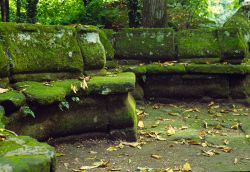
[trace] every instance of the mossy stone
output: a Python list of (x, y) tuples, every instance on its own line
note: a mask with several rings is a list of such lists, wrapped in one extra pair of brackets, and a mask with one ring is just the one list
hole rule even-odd
[(36, 141), (36, 140), (29, 137), (23, 136), (8, 136), (10, 135), (6, 136), (6, 140), (0, 142), (0, 165), (2, 170), (7, 172), (12, 171), (25, 171), (48, 172), (55, 171), (55, 149), (50, 146), (44, 143), (40, 143)]
[(4, 93), (0, 94), (0, 105), (5, 106), (7, 108), (14, 108), (10, 106), (10, 104), (14, 106), (15, 108), (20, 107), (25, 104), (26, 100), (25, 96), (22, 93), (15, 90), (12, 90), (8, 91)]
[(78, 44), (80, 47), (82, 54), (84, 62), (84, 68), (85, 70), (100, 69), (104, 68), (106, 63), (106, 54), (105, 49), (100, 39), (100, 34), (98, 30), (92, 26), (81, 26), (77, 27), (77, 32)]
[[(4, 41), (2, 37), (0, 35), (0, 78), (3, 77), (9, 76), (9, 67), (8, 58), (6, 54), (6, 52), (4, 48), (3, 43)], [(1, 83), (1, 78), (0, 81)]]
[(25, 24), (5, 23), (1, 23), (0, 28), (0, 33), (3, 38), (5, 42), (5, 45), (8, 50), (13, 74), (26, 73), (49, 72), (82, 72), (83, 62), (80, 49), (77, 43), (76, 34), (75, 30), (61, 26), (49, 26), (37, 25)]
[(73, 72), (69, 73), (63, 72), (64, 73), (59, 72), (61, 73), (40, 73), (22, 74), (16, 74), (11, 77), (11, 80), (14, 82), (31, 81), (53, 81), (58, 80), (71, 79), (75, 79), (79, 78), (82, 74), (78, 72)]
[(0, 88), (4, 88), (8, 87), (9, 83), (9, 78), (6, 77), (2, 78), (0, 76)]
[(216, 34), (216, 30), (212, 29), (193, 29), (189, 30), (182, 30), (177, 33), (178, 41), (178, 55), (180, 59), (195, 58), (219, 58), (220, 56), (220, 49), (218, 39)]
[(185, 66), (187, 73), (191, 73), (216, 74), (244, 74), (249, 73), (250, 66), (248, 65), (241, 65), (223, 64), (188, 64)]
[(47, 85), (46, 84), (32, 81), (23, 81), (25, 82), (20, 82), (16, 83), (15, 87), (19, 90), (23, 90), (22, 91), (26, 97), (27, 97), (28, 101), (35, 102), (40, 104), (45, 105), (51, 104), (55, 102), (59, 102), (64, 100), (66, 96), (66, 92), (64, 88), (60, 87), (53, 86)]
[(221, 56), (222, 60), (229, 62), (236, 59), (237, 60), (239, 60), (239, 64), (247, 55), (248, 51), (248, 46), (247, 42), (246, 42), (242, 33), (238, 28), (222, 28), (217, 30), (218, 34), (218, 36), (221, 52)]
[(162, 29), (152, 28), (154, 29), (146, 28), (138, 28), (136, 29), (123, 29), (115, 34), (115, 49), (116, 51), (115, 56), (119, 59), (129, 59), (152, 60), (165, 60), (170, 59), (175, 60), (176, 58), (175, 39), (175, 33), (173, 29), (169, 28)]
[(107, 36), (105, 31), (101, 30), (99, 30), (100, 40), (104, 47), (106, 54), (106, 59), (109, 60), (113, 60), (114, 58), (115, 51), (112, 45), (112, 43), (108, 37)]

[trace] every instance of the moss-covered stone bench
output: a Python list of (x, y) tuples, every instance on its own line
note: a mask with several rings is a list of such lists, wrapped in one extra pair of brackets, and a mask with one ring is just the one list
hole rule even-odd
[(7, 23), (0, 23), (0, 141), (0, 170), (9, 171), (54, 171), (55, 155), (54, 149), (45, 143), (40, 143), (34, 139), (41, 141), (51, 138), (94, 132), (99, 132), (106, 133), (109, 137), (114, 138), (125, 139), (131, 141), (136, 140), (136, 129), (137, 125), (136, 106), (135, 102), (130, 93), (135, 87), (136, 78), (134, 73), (128, 72), (107, 72), (105, 68), (106, 64), (106, 60), (112, 60), (114, 57), (114, 50), (104, 31), (102, 31), (92, 26), (84, 26), (80, 25), (75, 27), (53, 26)]

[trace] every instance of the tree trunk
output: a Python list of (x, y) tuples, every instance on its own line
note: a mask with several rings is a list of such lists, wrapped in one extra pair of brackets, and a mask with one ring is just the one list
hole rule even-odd
[(129, 26), (132, 27), (137, 27), (139, 24), (138, 8), (138, 0), (127, 0), (128, 15), (129, 17)]
[(37, 19), (36, 21), (37, 6), (37, 5), (39, 1), (40, 0), (27, 0), (27, 21), (30, 23), (36, 23)]
[(16, 0), (16, 22), (19, 23), (21, 22), (21, 0)]
[(167, 22), (166, 19), (166, 0), (144, 0), (143, 5), (143, 27), (165, 27)]
[(4, 22), (8, 22), (9, 20), (9, 0), (2, 0), (0, 1), (1, 3), (1, 13), (2, 21)]

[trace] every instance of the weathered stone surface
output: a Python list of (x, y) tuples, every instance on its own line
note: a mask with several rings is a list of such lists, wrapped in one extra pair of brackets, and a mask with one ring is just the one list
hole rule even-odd
[[(100, 39), (100, 34), (97, 29), (90, 26), (81, 26), (77, 27), (77, 35), (78, 43), (80, 47), (84, 61), (84, 66), (85, 70), (100, 69), (104, 68), (104, 67), (106, 63), (106, 53), (103, 45)], [(104, 39), (104, 37), (101, 38)]]
[(72, 86), (75, 86), (79, 92), (79, 94), (83, 93), (84, 94), (97, 94), (104, 95), (121, 93), (125, 93), (131, 91), (135, 88), (135, 75), (132, 73), (122, 73), (118, 74), (114, 74), (109, 76), (95, 76), (91, 77), (90, 81), (87, 82), (88, 87), (84, 91), (81, 87), (81, 81), (76, 79), (65, 80), (57, 81), (49, 83), (42, 83), (38, 82), (30, 81), (19, 82), (15, 85), (18, 90), (23, 90), (23, 92), (29, 101), (35, 102), (42, 105), (48, 105), (56, 102), (60, 102), (64, 100), (68, 96), (73, 96), (75, 95), (72, 89)]
[(174, 30), (170, 28), (162, 29), (146, 29), (148, 28), (143, 29), (139, 28), (141, 29), (124, 29), (115, 34), (115, 43), (116, 57), (119, 59), (123, 58), (126, 59), (157, 60), (176, 59), (175, 40), (175, 35)]
[(229, 86), (229, 82), (227, 76), (213, 75), (158, 75), (148, 75), (145, 84), (145, 96), (148, 98), (172, 98), (170, 99), (177, 98), (181, 99), (185, 98), (187, 99), (196, 98), (208, 97), (217, 98), (226, 98), (230, 95)]
[(9, 75), (9, 67), (8, 58), (6, 54), (6, 51), (3, 45), (4, 44), (4, 40), (2, 39), (0, 39), (0, 84), (1, 82), (1, 77), (5, 77)]
[(10, 91), (0, 94), (0, 105), (4, 106), (7, 112), (12, 112), (26, 103), (26, 99), (24, 95), (23, 94), (19, 92), (14, 90), (10, 90)]
[(250, 65), (244, 64), (239, 65), (225, 64), (195, 64), (189, 63), (191, 64), (177, 63), (152, 63), (150, 64), (144, 65), (124, 66), (123, 69), (125, 71), (133, 72), (137, 75), (152, 74), (160, 74), (158, 75), (165, 74), (172, 74), (176, 73), (181, 74), (189, 73), (196, 74), (242, 74), (242, 75), (250, 73)]
[(5, 135), (6, 139), (5, 140), (0, 142), (0, 170), (6, 172), (10, 172), (14, 171), (19, 172), (34, 172), (51, 172), (55, 171), (55, 149), (50, 146), (44, 143), (40, 143), (36, 141), (36, 140), (29, 137), (21, 136), (14, 136), (11, 134), (7, 132), (1, 132), (1, 135)]
[(248, 45), (244, 38), (243, 34), (241, 32), (238, 28), (220, 28), (222, 29), (218, 29), (218, 36), (221, 52), (221, 56), (222, 60), (231, 63), (231, 62), (234, 63), (240, 64), (245, 57), (247, 56), (248, 50)]
[(133, 136), (135, 136), (137, 123), (135, 109), (136, 104), (131, 96), (126, 93), (121, 94), (106, 96), (99, 95), (89, 96), (86, 98), (82, 98), (77, 102), (70, 101), (68, 110), (61, 111), (57, 105), (53, 105), (47, 106), (43, 108), (40, 105), (38, 108), (34, 108), (34, 112), (36, 115), (35, 119), (27, 117), (25, 118), (20, 118), (16, 115), (11, 116), (12, 120), (7, 124), (7, 128), (15, 131), (19, 134), (27, 135), (31, 136), (40, 140), (46, 139), (50, 137), (54, 137), (63, 136), (74, 134), (78, 134), (86, 132), (109, 132), (109, 130), (113, 130), (120, 129), (124, 130), (127, 128), (133, 128)]
[(235, 99), (249, 99), (246, 101), (249, 101), (250, 91), (250, 76), (248, 75), (243, 75), (245, 76), (239, 75), (234, 75), (230, 77), (230, 85), (231, 97)]
[(81, 54), (80, 49), (77, 43), (76, 34), (74, 29), (72, 29), (60, 26), (46, 26), (38, 25), (22, 24), (6, 23), (2, 23), (0, 27), (1, 36), (2, 36), (5, 42), (5, 45), (8, 50), (13, 74), (23, 73), (27, 73), (50, 72), (82, 72), (83, 60)]
[(180, 59), (193, 58), (219, 58), (220, 56), (220, 49), (218, 40), (215, 29), (194, 29), (190, 30), (182, 30), (177, 33), (178, 41), (178, 55)]
[(79, 78), (82, 74), (77, 72), (74, 72), (70, 73), (41, 73), (23, 74), (17, 74), (13, 75), (11, 79), (13, 83), (14, 82), (31, 81), (45, 81), (43, 82), (50, 81), (62, 80), (69, 79), (75, 79)]

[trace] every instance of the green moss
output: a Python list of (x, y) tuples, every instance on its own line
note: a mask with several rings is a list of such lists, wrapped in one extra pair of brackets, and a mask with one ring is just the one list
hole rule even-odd
[(106, 59), (109, 60), (113, 60), (114, 58), (115, 51), (111, 43), (106, 34), (103, 30), (99, 30), (99, 32), (100, 40), (104, 47), (106, 54)]
[(230, 62), (232, 60), (236, 59), (240, 61), (246, 57), (248, 52), (248, 45), (244, 38), (244, 37), (241, 32), (238, 28), (220, 28), (222, 29), (218, 29), (218, 35), (221, 52), (221, 56), (223, 60)]
[(3, 77), (5, 77), (9, 75), (9, 67), (8, 58), (5, 52), (5, 50), (2, 44), (3, 44), (4, 41), (2, 37), (1, 36), (0, 34), (0, 78)]
[(132, 128), (130, 127), (134, 128), (135, 133), (136, 133), (137, 127), (137, 123), (136, 104), (134, 98), (132, 97), (130, 93), (127, 93), (123, 95), (117, 95), (109, 97), (109, 99), (110, 103), (114, 103), (115, 104), (115, 108), (111, 107), (109, 107), (112, 112), (113, 116), (112, 114), (109, 118), (110, 122), (110, 127), (111, 131), (113, 129)]
[(55, 163), (55, 149), (50, 146), (44, 143), (40, 143), (36, 141), (36, 140), (29, 137), (19, 136), (7, 136), (6, 140), (0, 142), (0, 163), (1, 169), (8, 171), (30, 171), (45, 172), (49, 172), (54, 169)]
[(174, 59), (176, 58), (175, 41), (175, 34), (173, 29), (169, 28), (161, 29), (157, 29), (139, 28), (137, 29), (124, 29), (119, 32), (118, 31), (115, 35), (115, 43), (116, 57), (119, 58), (129, 59), (152, 60), (159, 60)]
[(5, 105), (5, 104), (10, 102), (16, 107), (20, 107), (25, 104), (26, 100), (24, 95), (23, 94), (19, 92), (14, 90), (10, 90), (10, 91), (0, 94), (0, 104)]
[(186, 68), (187, 73), (200, 73), (217, 74), (244, 74), (249, 73), (249, 70), (250, 66), (246, 65), (242, 65), (218, 64), (188, 64), (187, 63)]
[(19, 90), (23, 90), (22, 91), (25, 95), (29, 101), (33, 101), (43, 105), (46, 105), (51, 104), (55, 102), (59, 102), (64, 100), (66, 96), (66, 92), (64, 88), (54, 86), (46, 85), (43, 83), (35, 82), (31, 81), (28, 81), (24, 82), (20, 82), (16, 84), (16, 88)]
[(80, 92), (84, 92), (84, 94), (98, 94), (105, 95), (119, 93), (125, 93), (131, 91), (135, 88), (135, 75), (132, 73), (121, 73), (105, 76), (93, 76), (87, 84), (89, 89), (84, 90), (80, 89), (81, 81), (77, 80), (78, 79), (63, 80), (52, 82), (47, 84), (31, 81), (18, 82), (15, 86), (18, 90), (22, 90), (22, 91), (28, 99), (29, 101), (33, 101), (43, 105), (46, 105), (62, 101), (68, 96), (74, 95), (70, 85), (76, 86)]
[(5, 42), (5, 46), (9, 48), (8, 49), (10, 55), (12, 68), (14, 74), (22, 73), (53, 72), (82, 72), (83, 62), (81, 54), (79, 47), (77, 43), (76, 34), (75, 30), (60, 26), (47, 26), (37, 25), (23, 24), (5, 23), (1, 23), (0, 28), (0, 34), (3, 38)]
[(9, 78), (5, 77), (6, 78), (1, 78), (0, 76), (0, 88), (3, 88), (8, 87), (9, 83)]
[(220, 63), (221, 61), (221, 59), (219, 58), (192, 58), (190, 59), (179, 59), (179, 62), (184, 63), (188, 63), (203, 64), (209, 64)]
[(182, 30), (177, 33), (178, 39), (178, 49), (179, 57), (180, 59), (191, 58), (219, 58), (220, 56), (220, 48), (218, 42), (217, 36), (216, 35), (216, 31), (213, 29), (195, 29), (191, 30)]
[(12, 81), (16, 82), (29, 81), (51, 81), (67, 79), (74, 79), (79, 78), (80, 75), (81, 77), (81, 73), (78, 73), (73, 72), (69, 73), (41, 73), (23, 74), (16, 74), (12, 76)]
[(87, 70), (97, 69), (101, 69), (105, 67), (106, 61), (106, 54), (105, 49), (100, 39), (100, 31), (98, 31), (92, 26), (79, 26), (77, 29), (77, 33), (78, 43), (80, 47), (84, 61), (84, 68)]
[(166, 65), (159, 63), (154, 63), (150, 64), (146, 66), (147, 70), (148, 75), (149, 74), (164, 73), (184, 73), (186, 72), (185, 67), (183, 64), (179, 64), (167, 65), (166, 63)]

